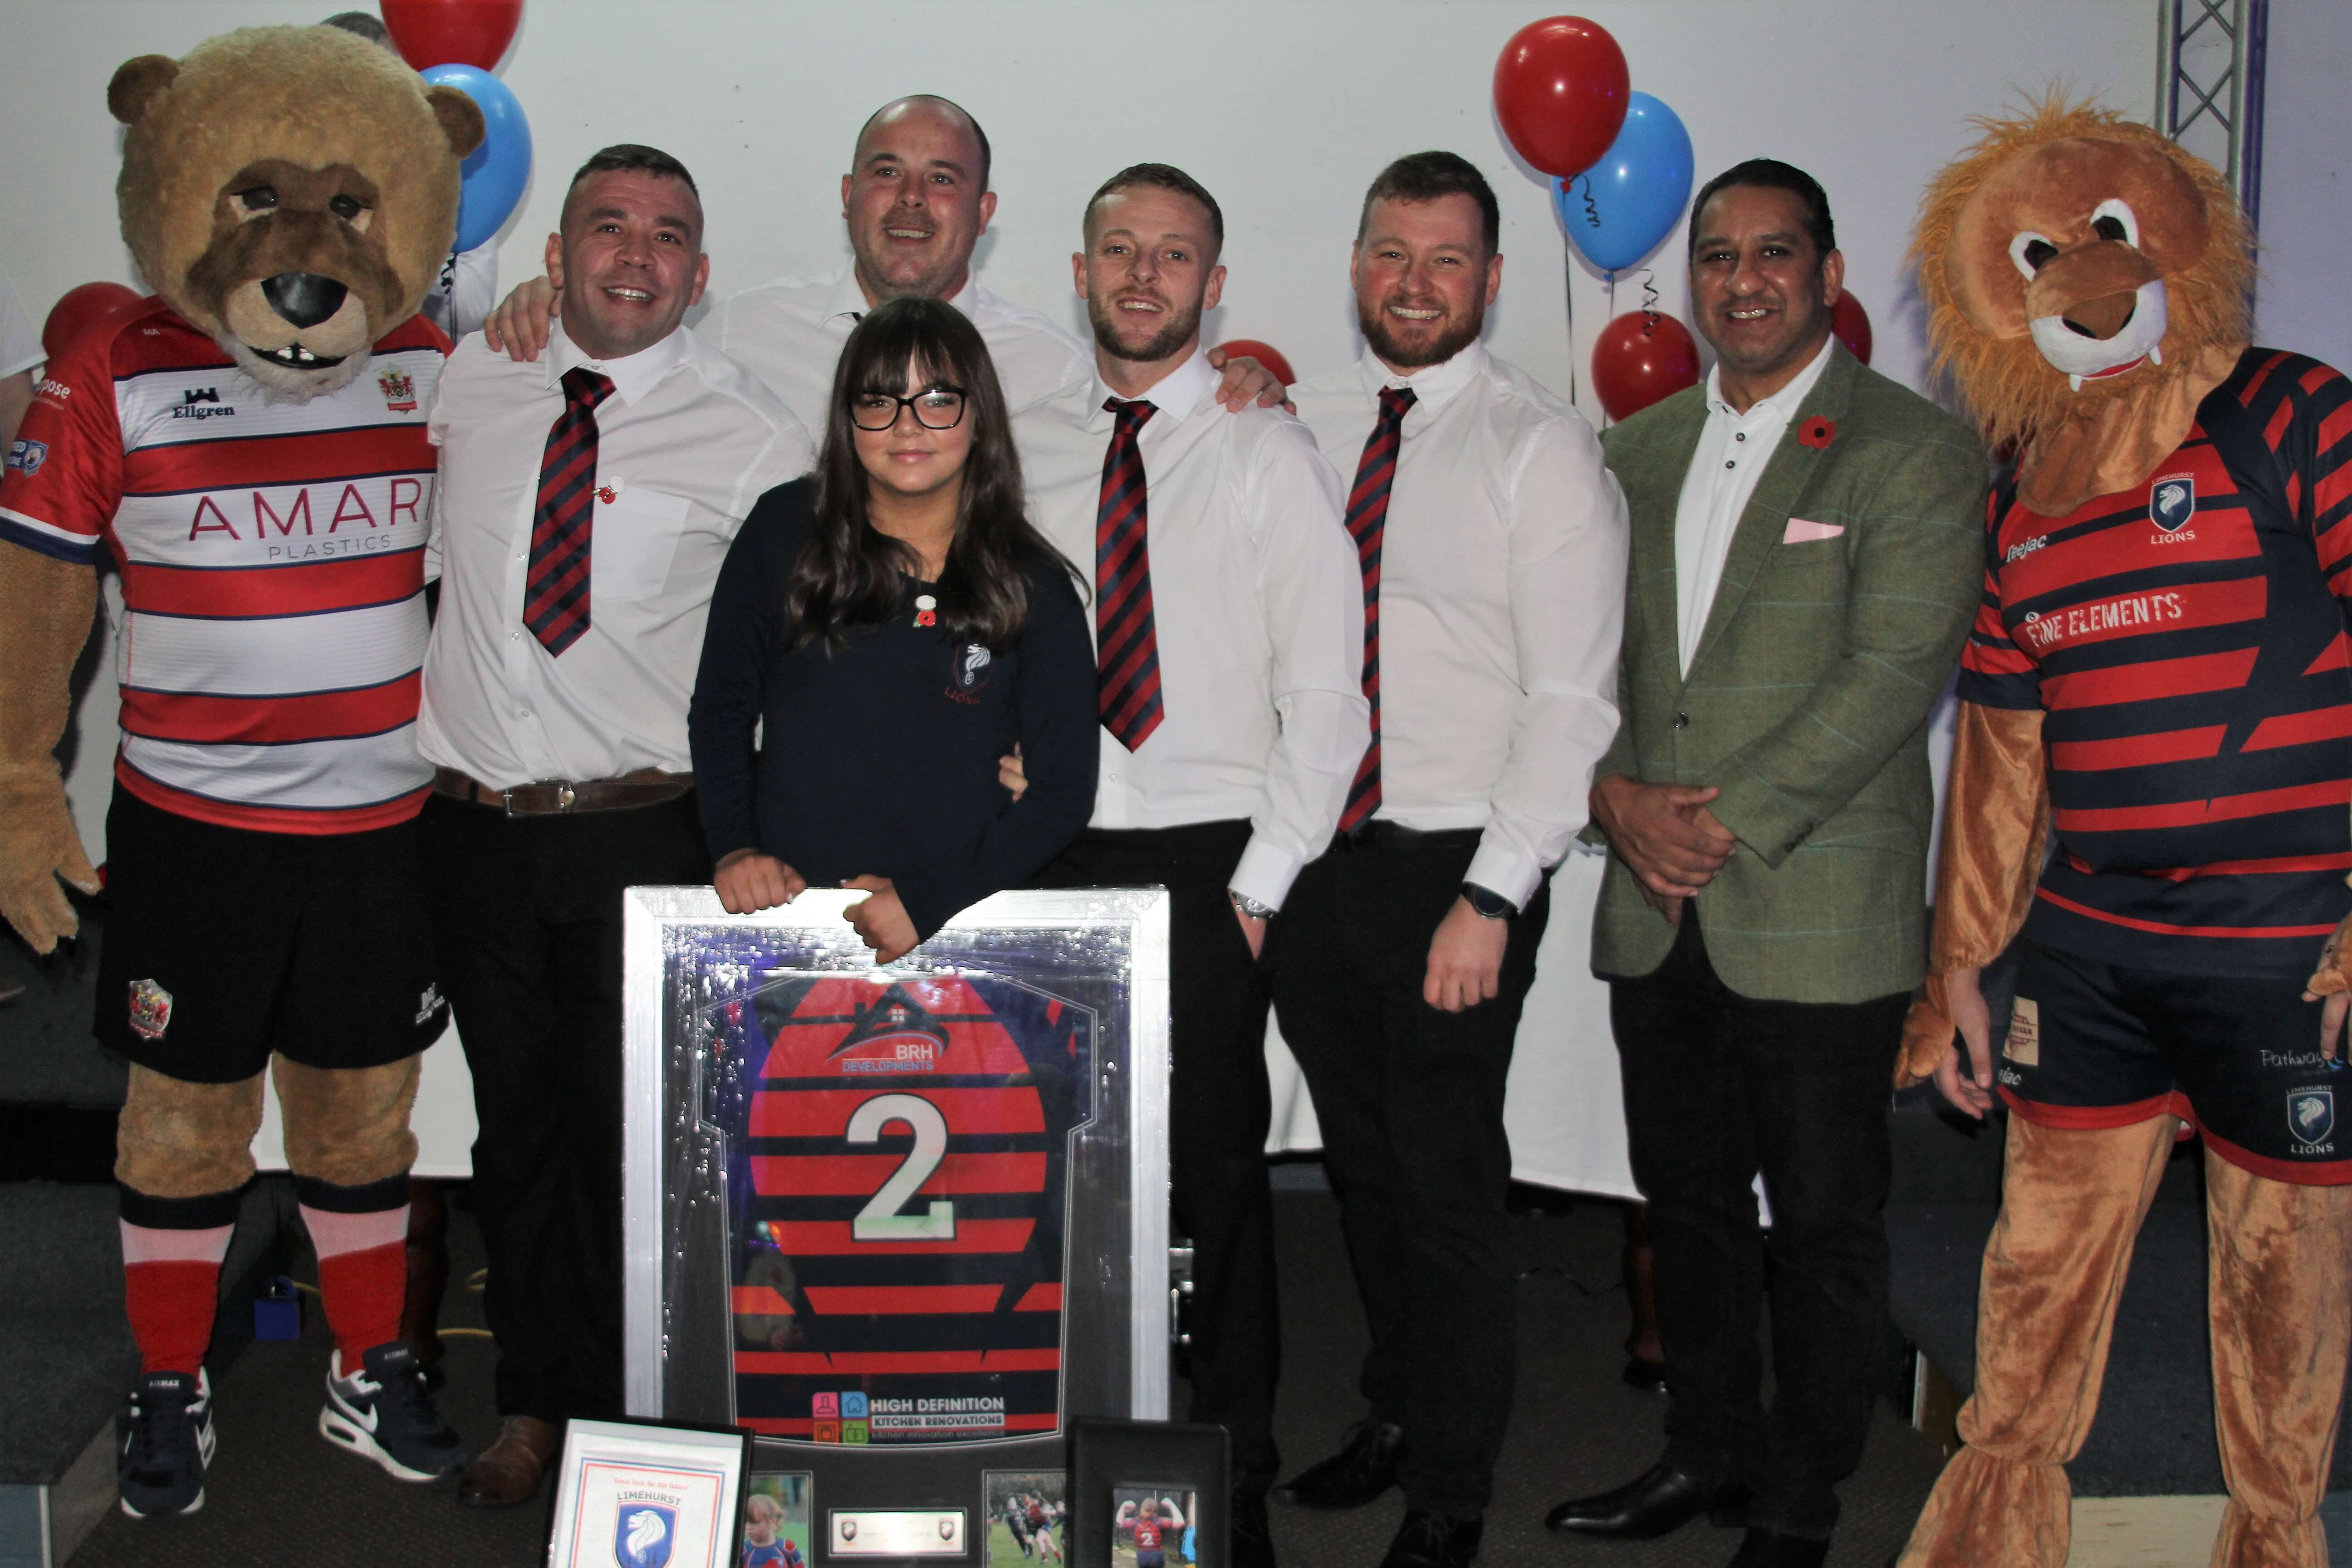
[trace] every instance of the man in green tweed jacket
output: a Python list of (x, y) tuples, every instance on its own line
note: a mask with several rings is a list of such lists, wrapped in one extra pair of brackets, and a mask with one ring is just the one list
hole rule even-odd
[[(1811, 1568), (1821, 1563), (1870, 1419), (1885, 1310), (1886, 1106), (1902, 1019), (1925, 961), (1925, 871), (1932, 816), (1927, 722), (1963, 642), (1981, 589), (1985, 463), (1971, 431), (1923, 399), (1863, 367), (1830, 333), (1843, 266), (1821, 187), (1791, 166), (1759, 159), (1735, 167), (1702, 190), (1691, 221), (1693, 314), (1719, 360), (1708, 381), (1637, 415), (1602, 438), (1632, 512), (1632, 548), (1617, 741), (1596, 770), (1591, 821), (1612, 852), (1594, 921), (1592, 968), (1611, 984), (1634, 1177), (1648, 1200), (1670, 1407), (1664, 1458), (1629, 1485), (1554, 1508), (1553, 1529), (1614, 1539), (1658, 1535), (1698, 1515), (1748, 1526), (1733, 1568)], [(1776, 1397), (1763, 1408), (1758, 1332), (1769, 1256)], [(1760, 1170), (1775, 1222), (1767, 1239), (1749, 1189)]]

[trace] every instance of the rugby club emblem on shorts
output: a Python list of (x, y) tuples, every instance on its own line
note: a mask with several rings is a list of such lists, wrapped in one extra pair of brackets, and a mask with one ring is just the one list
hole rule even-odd
[(151, 978), (129, 983), (128, 1020), (133, 1032), (147, 1040), (161, 1040), (170, 1022), (173, 1001), (172, 994)]
[(677, 1509), (633, 1500), (620, 1507), (615, 1522), (614, 1560), (619, 1568), (663, 1568), (670, 1562), (675, 1537)]
[(2291, 1090), (2288, 1094), (2288, 1121), (2291, 1132), (2300, 1144), (2311, 1147), (2326, 1144), (2333, 1131), (2335, 1111), (2332, 1088), (2314, 1088)]
[(2196, 506), (2195, 476), (2185, 472), (2159, 476), (2151, 481), (2148, 506), (2151, 521), (2167, 532), (2178, 531), (2192, 521)]

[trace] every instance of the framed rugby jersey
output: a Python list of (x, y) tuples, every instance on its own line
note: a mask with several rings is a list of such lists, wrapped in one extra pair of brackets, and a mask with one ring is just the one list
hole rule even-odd
[(979, 1561), (989, 1538), (984, 1472), (1060, 1468), (1070, 1423), (1079, 1416), (1164, 1418), (1168, 1400), (1167, 895), (1156, 889), (1001, 893), (962, 912), (908, 957), (880, 970), (842, 916), (857, 893), (811, 889), (786, 909), (730, 917), (708, 888), (630, 889), (625, 917), (626, 1402), (633, 1416), (738, 1425), (756, 1434), (755, 1468), (810, 1476), (813, 1561)]

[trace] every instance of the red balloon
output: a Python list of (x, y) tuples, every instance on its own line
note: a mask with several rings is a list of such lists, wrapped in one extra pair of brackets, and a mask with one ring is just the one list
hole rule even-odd
[(1675, 393), (1698, 384), (1700, 363), (1696, 343), (1687, 329), (1671, 315), (1636, 310), (1617, 317), (1602, 329), (1592, 352), (1593, 384), (1611, 420), (1622, 420)]
[(380, 0), (381, 17), (404, 59), (418, 71), (444, 64), (467, 64), (487, 71), (494, 69), (509, 47), (520, 25), (523, 0)]
[(1254, 359), (1287, 387), (1297, 379), (1286, 358), (1270, 345), (1258, 340), (1234, 339), (1217, 345), (1217, 349), (1229, 356), (1247, 356)]
[(1494, 102), (1504, 132), (1523, 158), (1540, 172), (1564, 178), (1581, 173), (1598, 161), (1617, 137), (1629, 109), (1630, 77), (1623, 53), (1608, 30), (1580, 16), (1556, 16), (1528, 25), (1513, 35), (1497, 59), (1493, 80)]
[(1832, 327), (1833, 334), (1864, 365), (1870, 363), (1873, 340), (1872, 328), (1867, 315), (1857, 298), (1849, 291), (1843, 291), (1832, 308)]
[(143, 298), (135, 290), (119, 283), (100, 281), (83, 284), (67, 291), (53, 307), (46, 320), (41, 335), (45, 356), (56, 360), (78, 335), (102, 318), (125, 306), (139, 304)]

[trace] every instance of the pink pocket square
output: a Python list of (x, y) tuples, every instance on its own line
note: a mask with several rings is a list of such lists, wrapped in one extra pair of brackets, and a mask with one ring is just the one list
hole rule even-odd
[(1791, 517), (1788, 522), (1781, 542), (1785, 544), (1798, 544), (1840, 538), (1845, 531), (1844, 525), (1833, 525)]

